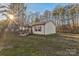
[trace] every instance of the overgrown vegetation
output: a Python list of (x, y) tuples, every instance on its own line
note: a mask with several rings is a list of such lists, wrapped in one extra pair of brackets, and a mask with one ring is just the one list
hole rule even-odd
[(57, 26), (57, 31), (60, 32), (66, 32), (75, 33), (79, 33), (78, 29), (79, 31), (79, 24), (78, 26), (79, 22), (79, 17), (78, 19), (79, 15), (79, 4), (69, 4), (65, 6), (60, 6), (59, 8), (59, 5), (54, 9), (52, 13), (54, 18), (55, 18), (55, 19)]
[[(0, 55), (9, 55), (13, 56), (14, 54), (14, 56), (19, 55), (20, 56), (25, 55), (28, 56), (26, 55), (32, 56), (30, 55), (34, 56), (32, 55), (36, 56), (39, 55), (37, 56), (41, 55), (45, 56), (46, 55), (79, 55), (79, 42), (78, 42), (71, 40), (69, 39), (71, 38), (61, 37), (57, 34), (50, 35), (46, 36), (38, 35), (32, 35), (25, 37), (20, 37), (16, 35), (13, 34), (15, 33), (8, 33), (10, 32), (6, 33), (6, 37), (4, 41), (3, 40), (4, 44), (5, 42), (4, 47), (7, 47), (5, 48), (4, 49), (0, 51)], [(70, 40), (65, 40), (68, 39)], [(71, 39), (73, 39), (72, 37)], [(7, 48), (8, 47), (10, 48)]]

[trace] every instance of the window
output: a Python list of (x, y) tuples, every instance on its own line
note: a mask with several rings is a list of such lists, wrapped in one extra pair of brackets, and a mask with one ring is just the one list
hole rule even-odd
[(39, 26), (38, 29), (38, 31), (41, 31), (41, 26)]
[(37, 27), (36, 26), (34, 27), (35, 31), (37, 31)]
[(36, 31), (37, 31), (36, 27), (35, 30)]
[(34, 29), (35, 27), (35, 31), (41, 31), (41, 26), (35, 26)]

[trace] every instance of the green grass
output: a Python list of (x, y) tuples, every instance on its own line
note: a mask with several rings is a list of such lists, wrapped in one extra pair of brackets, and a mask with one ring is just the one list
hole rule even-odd
[[(25, 37), (21, 37), (14, 34), (15, 33), (8, 33), (10, 32), (6, 33), (6, 37), (4, 41), (5, 42), (4, 46), (7, 47), (8, 46), (12, 46), (12, 48), (6, 48), (0, 51), (0, 55), (4, 56), (2, 55), (9, 56), (48, 56), (51, 55), (49, 56), (54, 55), (79, 55), (79, 42), (78, 42), (71, 40), (65, 40), (68, 39), (74, 39), (72, 38), (61, 37), (57, 34), (54, 34), (46, 36), (38, 35), (30, 35)], [(71, 54), (70, 51), (71, 53), (74, 48), (76, 51), (75, 50), (76, 54)]]

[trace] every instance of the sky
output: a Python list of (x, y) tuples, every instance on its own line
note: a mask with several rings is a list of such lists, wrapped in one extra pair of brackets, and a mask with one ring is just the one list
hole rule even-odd
[(45, 10), (50, 10), (54, 8), (56, 8), (54, 7), (58, 4), (46, 3), (29, 3), (31, 4), (27, 4), (27, 9), (29, 12), (32, 11), (30, 12), (37, 11), (41, 12)]
[(49, 10), (50, 11), (57, 7), (58, 6), (59, 7), (60, 6), (64, 6), (68, 4), (66, 3), (67, 4), (62, 3), (64, 4), (60, 3), (31, 3), (27, 4), (27, 9), (28, 13), (31, 12), (44, 12), (45, 10)]

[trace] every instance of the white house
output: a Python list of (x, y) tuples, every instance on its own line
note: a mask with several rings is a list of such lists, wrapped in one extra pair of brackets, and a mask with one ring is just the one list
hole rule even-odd
[(56, 33), (56, 27), (54, 23), (55, 22), (49, 21), (40, 21), (42, 22), (37, 22), (32, 25), (32, 30), (33, 34), (38, 34), (47, 35)]

